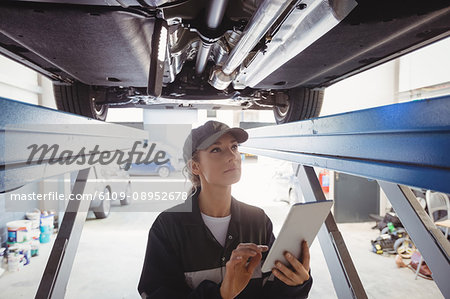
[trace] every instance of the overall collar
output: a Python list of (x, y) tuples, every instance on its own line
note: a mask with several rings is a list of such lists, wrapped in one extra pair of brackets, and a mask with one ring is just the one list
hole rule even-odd
[[(190, 220), (191, 224), (202, 225), (204, 225), (203, 219), (202, 219), (199, 205), (199, 201), (198, 199), (201, 189), (202, 188), (198, 187), (195, 193), (191, 194), (186, 201), (186, 204), (191, 205), (192, 209)], [(230, 226), (231, 228), (232, 225), (236, 220), (240, 218), (240, 210), (238, 201), (232, 196), (231, 197), (231, 202), (230, 211), (231, 215)]]
[[(235, 248), (239, 242), (239, 236), (240, 226), (239, 219), (241, 219), (241, 210), (238, 201), (231, 195), (231, 204), (230, 209), (231, 217), (228, 229), (226, 242), (225, 244), (225, 248)], [(191, 204), (192, 210), (189, 214), (189, 220), (186, 224), (200, 227), (205, 230), (212, 239), (214, 238), (212, 234), (206, 226), (203, 220), (199, 206), (198, 197), (201, 190), (199, 186), (195, 192), (187, 198), (186, 204)], [(217, 243), (219, 246), (221, 245)]]

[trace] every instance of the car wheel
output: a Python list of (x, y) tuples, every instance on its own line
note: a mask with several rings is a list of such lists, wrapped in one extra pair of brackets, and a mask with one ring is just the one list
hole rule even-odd
[(401, 239), (397, 239), (394, 244), (394, 250), (403, 258), (411, 258), (412, 255), (416, 249), (412, 242), (409, 239), (405, 238), (399, 238)]
[(170, 171), (168, 167), (163, 166), (158, 169), (158, 175), (161, 177), (165, 178), (169, 176), (170, 175)]
[(397, 235), (402, 234), (406, 234), (407, 233), (405, 229), (400, 227), (401, 228), (396, 228), (396, 231)]
[(289, 96), (285, 106), (283, 107), (275, 107), (273, 108), (275, 119), (277, 124), (285, 123), (307, 119), (319, 116), (321, 109), (323, 101), (324, 94), (323, 90), (314, 90), (306, 88), (298, 88), (289, 90), (288, 95)]
[(111, 193), (109, 187), (106, 187), (103, 192), (104, 192), (104, 196), (102, 202), (100, 206), (94, 210), (94, 214), (97, 219), (103, 219), (108, 217), (110, 213), (111, 205)]
[(60, 110), (80, 115), (103, 121), (106, 119), (108, 108), (107, 104), (100, 105), (95, 103), (105, 99), (106, 95), (106, 91), (98, 90), (91, 86), (78, 82), (71, 85), (54, 84), (54, 94), (57, 107)]
[(123, 206), (124, 205), (129, 205), (131, 201), (132, 192), (131, 187), (131, 182), (128, 182), (125, 192), (125, 196), (120, 200), (120, 204)]
[(386, 227), (382, 229), (380, 233), (381, 235), (385, 234), (389, 234), (390, 232), (389, 227)]

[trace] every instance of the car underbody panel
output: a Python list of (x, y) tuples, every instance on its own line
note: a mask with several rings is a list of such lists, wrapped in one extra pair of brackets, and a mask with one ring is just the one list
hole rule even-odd
[(256, 86), (256, 88), (290, 88), (298, 86), (319, 87), (327, 86), (349, 76), (397, 57), (445, 37), (450, 34), (450, 8), (441, 1), (431, 1), (427, 2), (409, 1), (358, 1), (359, 5), (354, 9), (346, 19), (301, 53), (274, 72)]
[(27, 60), (34, 61), (43, 69), (52, 74), (51, 79), (69, 82), (74, 79), (90, 85), (115, 86), (121, 85), (128, 86), (146, 86), (150, 59), (148, 54), (153, 30), (154, 19), (140, 16), (130, 12), (125, 12), (114, 8), (71, 6), (70, 10), (65, 6), (52, 5), (39, 8), (34, 7), (18, 9), (14, 7), (2, 7), (0, 22), (2, 30), (0, 41), (3, 48), (11, 51)]

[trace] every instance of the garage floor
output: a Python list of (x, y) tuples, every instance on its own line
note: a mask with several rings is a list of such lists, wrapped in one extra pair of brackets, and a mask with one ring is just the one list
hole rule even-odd
[[(158, 213), (136, 212), (137, 206), (123, 206), (113, 205), (111, 214), (107, 219), (97, 220), (91, 214), (86, 221), (66, 293), (66, 298), (139, 298), (136, 288), (140, 276), (147, 239), (147, 232)], [(397, 269), (393, 256), (379, 256), (371, 252), (370, 240), (377, 237), (379, 231), (371, 229), (373, 222), (366, 223), (344, 224), (339, 225), (369, 298), (443, 298), (435, 283), (421, 278), (414, 279), (414, 273), (407, 268)], [(270, 179), (270, 175), (256, 179), (258, 174), (263, 173), (260, 165), (252, 163), (244, 163), (242, 181), (233, 188), (233, 195), (240, 200), (262, 207), (273, 221), (275, 234), (279, 229), (289, 208), (285, 202), (275, 202), (268, 197), (269, 192), (265, 187), (264, 181)], [(32, 298), (35, 294), (52, 245), (48, 244), (41, 246), (41, 256), (32, 258), (30, 265), (15, 273), (5, 272), (0, 278), (0, 298)], [(311, 266), (314, 283), (309, 298), (337, 298), (317, 239), (311, 246)], [(133, 191), (145, 190), (145, 181), (150, 178), (138, 178), (133, 180)], [(170, 179), (185, 180), (176, 176)], [(157, 177), (150, 180), (162, 180)]]

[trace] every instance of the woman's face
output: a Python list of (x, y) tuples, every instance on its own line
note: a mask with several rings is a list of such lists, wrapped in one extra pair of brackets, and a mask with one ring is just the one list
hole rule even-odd
[(220, 137), (215, 143), (205, 150), (200, 150), (198, 153), (198, 162), (193, 162), (193, 173), (199, 175), (201, 180), (201, 184), (208, 184), (225, 186), (229, 186), (239, 181), (241, 174), (241, 161), (240, 154), (238, 150), (238, 144), (234, 136), (227, 133)]

